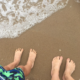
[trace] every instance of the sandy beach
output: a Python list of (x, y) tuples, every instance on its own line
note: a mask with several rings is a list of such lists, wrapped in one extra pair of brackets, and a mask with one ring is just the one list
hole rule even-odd
[(66, 60), (68, 57), (72, 59), (76, 64), (76, 69), (72, 76), (75, 80), (79, 80), (80, 78), (80, 3), (76, 3), (74, 0), (70, 0), (68, 4), (64, 9), (60, 10), (52, 15), (42, 22), (38, 24), (37, 24), (33, 27), (22, 34), (18, 37), (13, 39), (0, 39), (0, 65), (2, 65), (3, 66), (8, 64), (13, 61), (15, 49), (21, 47), (19, 48), (23, 48), (24, 50), (20, 64), (25, 65), (27, 61), (28, 57), (28, 55), (30, 48), (35, 49), (37, 53), (37, 56), (34, 67), (29, 75), (26, 79), (33, 80), (51, 80), (51, 64), (53, 57), (60, 55), (59, 56), (63, 55), (62, 56), (64, 57), (60, 72), (60, 77), (62, 80), (62, 77), (65, 67)]

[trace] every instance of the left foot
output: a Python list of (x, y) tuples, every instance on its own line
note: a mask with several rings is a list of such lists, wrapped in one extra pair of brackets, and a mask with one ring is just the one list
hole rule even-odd
[(14, 58), (14, 62), (18, 63), (16, 64), (18, 65), (20, 61), (23, 50), (24, 49), (19, 48), (17, 49), (16, 49)]
[(53, 57), (52, 66), (51, 74), (53, 77), (54, 73), (57, 77), (59, 74), (60, 67), (63, 59), (63, 57), (62, 56), (58, 56), (54, 58)]

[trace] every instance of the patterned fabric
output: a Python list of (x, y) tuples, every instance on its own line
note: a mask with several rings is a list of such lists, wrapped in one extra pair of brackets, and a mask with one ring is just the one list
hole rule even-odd
[(0, 80), (6, 80), (1, 76), (0, 76)]
[(11, 70), (7, 71), (0, 65), (0, 80), (25, 80), (25, 77), (23, 72), (21, 68), (15, 68)]

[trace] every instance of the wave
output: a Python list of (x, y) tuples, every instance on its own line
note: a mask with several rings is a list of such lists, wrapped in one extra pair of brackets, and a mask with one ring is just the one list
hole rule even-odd
[(17, 37), (25, 31), (32, 27), (36, 24), (41, 22), (52, 14), (56, 12), (61, 9), (62, 9), (67, 5), (69, 0), (0, 0), (0, 38), (13, 38)]

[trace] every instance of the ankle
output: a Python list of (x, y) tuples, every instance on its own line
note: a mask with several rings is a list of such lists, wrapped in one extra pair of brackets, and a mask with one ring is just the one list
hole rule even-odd
[(63, 78), (63, 79), (68, 80), (74, 80), (70, 74), (68, 73), (64, 73)]
[(71, 76), (70, 72), (69, 71), (65, 71), (64, 74), (65, 77)]
[(67, 73), (63, 75), (65, 76), (64, 77), (66, 78), (71, 76), (71, 75)]
[(55, 75), (59, 75), (59, 70), (57, 69), (53, 69), (55, 70), (52, 70), (51, 74), (53, 75), (57, 74)]
[(16, 66), (20, 63), (18, 61), (13, 61), (13, 62)]
[(60, 80), (59, 76), (60, 75), (55, 73), (53, 74), (52, 75), (52, 79), (50, 80)]
[(32, 63), (29, 59), (27, 62), (27, 66), (28, 64), (29, 66), (33, 64)]
[(59, 71), (54, 70), (54, 71), (51, 72), (52, 79), (53, 78), (59, 78)]

